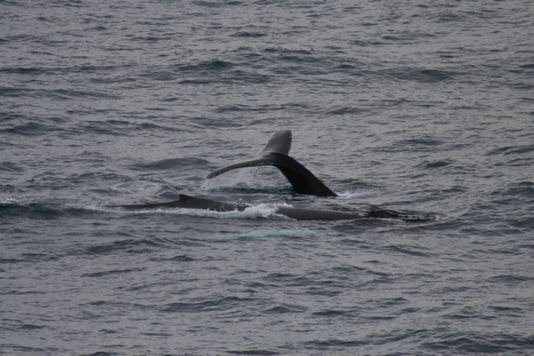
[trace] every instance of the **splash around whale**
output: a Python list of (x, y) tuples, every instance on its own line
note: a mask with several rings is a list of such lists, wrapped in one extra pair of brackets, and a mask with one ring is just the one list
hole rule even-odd
[[(272, 166), (277, 167), (287, 179), (297, 193), (314, 195), (322, 197), (336, 197), (337, 195), (301, 163), (289, 155), (292, 138), (291, 130), (284, 130), (274, 134), (258, 157), (254, 159), (232, 164), (219, 169), (209, 174), (208, 180), (231, 170), (247, 167)], [(388, 209), (369, 205), (365, 211), (344, 208), (339, 210), (329, 209), (324, 210), (295, 207), (285, 204), (274, 205), (274, 213), (298, 220), (323, 220), (327, 221), (336, 220), (371, 219), (393, 219), (408, 222), (422, 222), (434, 220), (435, 216), (431, 214), (422, 214)], [(217, 212), (243, 211), (252, 206), (247, 204), (218, 201), (202, 197), (196, 197), (180, 193), (178, 200), (140, 204), (114, 205), (109, 207), (119, 208), (131, 211), (153, 209), (199, 209)]]

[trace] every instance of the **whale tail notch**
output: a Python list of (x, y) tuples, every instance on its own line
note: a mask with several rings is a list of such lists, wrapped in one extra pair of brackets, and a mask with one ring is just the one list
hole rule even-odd
[(212, 178), (234, 169), (246, 167), (269, 166), (273, 166), (279, 169), (298, 193), (315, 195), (320, 196), (338, 196), (316, 177), (309, 170), (296, 160), (288, 155), (291, 147), (292, 135), (290, 130), (284, 130), (275, 133), (270, 139), (261, 153), (259, 158), (230, 165), (217, 170), (210, 173), (206, 178)]

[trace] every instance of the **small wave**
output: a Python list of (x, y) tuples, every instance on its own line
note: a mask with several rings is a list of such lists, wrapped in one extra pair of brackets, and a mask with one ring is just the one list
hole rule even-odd
[(525, 348), (531, 348), (534, 343), (534, 335), (527, 336), (504, 334), (485, 334), (470, 332), (458, 334), (458, 333), (440, 336), (442, 340), (431, 342), (424, 342), (422, 346), (433, 351), (444, 351), (451, 354), (480, 353), (505, 353), (516, 350), (525, 350)]
[(28, 204), (13, 202), (0, 202), (0, 217), (22, 217), (31, 218), (52, 219), (57, 218), (67, 213), (80, 214), (80, 209), (70, 209), (66, 210), (61, 208), (43, 203), (28, 203)]
[(385, 77), (392, 78), (400, 80), (413, 81), (425, 83), (431, 83), (440, 82), (452, 79), (458, 75), (458, 73), (443, 70), (431, 69), (412, 68), (408, 67), (409, 68), (395, 68), (382, 70), (378, 72), (379, 75)]
[(418, 167), (426, 170), (427, 169), (435, 169), (444, 167), (448, 166), (453, 163), (453, 161), (448, 159), (443, 159), (445, 160), (425, 161), (423, 162), (416, 167)]
[(171, 303), (164, 305), (160, 308), (161, 311), (167, 313), (178, 313), (195, 312), (193, 313), (208, 311), (225, 310), (232, 309), (235, 307), (241, 307), (243, 302), (254, 300), (250, 298), (230, 297), (222, 297), (192, 302), (181, 302)]
[(386, 146), (378, 147), (372, 150), (387, 152), (414, 151), (426, 151), (430, 148), (437, 147), (443, 144), (443, 141), (432, 137), (422, 137), (418, 138), (415, 138), (400, 140)]
[(364, 109), (358, 107), (344, 106), (340, 106), (342, 107), (337, 107), (329, 110), (327, 113), (329, 115), (356, 115), (361, 114), (367, 111), (368, 110)]
[(217, 72), (232, 69), (235, 65), (233, 62), (216, 59), (212, 59), (214, 60), (202, 61), (197, 63), (187, 64), (181, 64), (176, 66), (175, 69), (180, 72), (204, 73), (209, 72)]
[(177, 256), (169, 257), (158, 257), (150, 258), (149, 261), (153, 261), (172, 262), (192, 262), (196, 260), (194, 258), (187, 255), (175, 255)]
[(366, 344), (366, 342), (359, 340), (345, 340), (334, 338), (330, 338), (332, 339), (318, 340), (310, 341), (306, 343), (308, 346), (322, 350), (328, 349), (341, 351), (342, 350), (346, 351), (345, 348), (355, 347), (359, 347)]
[(412, 246), (406, 245), (388, 245), (390, 246), (385, 246), (384, 249), (395, 252), (412, 256), (421, 257), (428, 257), (432, 256), (432, 254), (428, 252), (423, 252), (421, 247)]
[(267, 36), (267, 33), (258, 31), (240, 31), (230, 35), (234, 37), (254, 38), (263, 37)]
[(264, 314), (278, 314), (297, 313), (301, 313), (306, 311), (307, 309), (306, 307), (299, 305), (281, 304), (283, 305), (279, 305), (273, 306), (268, 308), (263, 311)]
[[(5, 162), (0, 162), (0, 171), (13, 172), (22, 172), (25, 170), (13, 162), (7, 161), (3, 161)], [(0, 185), (0, 193), (3, 189), (1, 188), (4, 186)]]
[(496, 148), (489, 151), (486, 155), (506, 155), (521, 154), (530, 153), (534, 151), (534, 145), (522, 145), (518, 146), (508, 146)]
[(92, 133), (117, 136), (125, 135), (131, 130), (135, 128), (130, 122), (122, 120), (105, 120), (101, 121), (88, 121), (80, 132), (87, 133), (87, 132)]
[(158, 248), (165, 247), (170, 244), (168, 241), (155, 238), (149, 238), (145, 239), (128, 239), (113, 241), (113, 242), (95, 245), (86, 248), (84, 254), (91, 255), (95, 255), (108, 254), (113, 253), (117, 251), (124, 251), (130, 253), (142, 253), (151, 252), (153, 248)]
[(521, 182), (511, 183), (505, 186), (504, 189), (498, 189), (492, 192), (492, 195), (499, 197), (503, 199), (503, 201), (508, 201), (511, 197), (522, 198), (530, 198), (530, 199), (534, 198), (534, 183), (529, 181), (523, 181)]
[(250, 355), (267, 356), (280, 355), (280, 353), (278, 352), (262, 349), (257, 349), (253, 348), (255, 349), (234, 350), (229, 350), (225, 352), (227, 353), (239, 355)]
[(137, 125), (137, 129), (144, 132), (144, 131), (149, 130), (154, 130), (168, 132), (183, 132), (188, 131), (182, 128), (167, 126), (157, 124), (150, 122), (144, 122)]
[(53, 127), (34, 122), (29, 122), (27, 123), (18, 125), (8, 128), (0, 130), (1, 133), (18, 135), (25, 136), (37, 136), (47, 134), (57, 128)]
[(147, 269), (145, 268), (131, 268), (129, 269), (109, 270), (105, 271), (97, 272), (83, 274), (80, 276), (85, 277), (104, 277), (109, 275), (122, 274), (124, 273), (139, 272)]
[(288, 238), (301, 238), (309, 236), (313, 236), (313, 231), (305, 229), (271, 229), (267, 230), (255, 230), (251, 231), (241, 234), (236, 238), (239, 240), (243, 240), (243, 241), (256, 239), (259, 238), (275, 238), (279, 237)]

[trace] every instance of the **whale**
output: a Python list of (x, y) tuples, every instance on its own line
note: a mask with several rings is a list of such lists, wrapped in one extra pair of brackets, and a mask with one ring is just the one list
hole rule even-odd
[(268, 166), (273, 166), (279, 169), (289, 182), (297, 193), (313, 195), (323, 197), (335, 197), (338, 195), (329, 188), (318, 178), (302, 164), (289, 155), (292, 141), (292, 134), (290, 130), (283, 130), (275, 133), (270, 139), (263, 150), (257, 158), (251, 160), (235, 163), (216, 170), (208, 174), (207, 178), (211, 179), (231, 170), (247, 167)]
[[(282, 130), (273, 134), (260, 154), (254, 159), (235, 163), (225, 166), (210, 173), (206, 178), (210, 179), (232, 170), (246, 167), (273, 166), (279, 169), (297, 193), (314, 195), (321, 197), (336, 197), (337, 195), (309, 170), (305, 166), (289, 155), (292, 141), (292, 134), (290, 130)], [(400, 211), (369, 205), (363, 210), (359, 209), (341, 208), (337, 210), (331, 209), (311, 209), (291, 206), (286, 204), (274, 205), (274, 212), (279, 215), (298, 220), (326, 220), (383, 219), (391, 219), (409, 222), (421, 222), (435, 219), (432, 214), (420, 214), (404, 211)], [(171, 209), (175, 208), (198, 209), (221, 212), (238, 211), (243, 211), (252, 205), (242, 203), (222, 202), (203, 197), (197, 197), (185, 194), (179, 194), (178, 199), (166, 202), (160, 202), (136, 204), (114, 205), (108, 207), (125, 209), (130, 211), (152, 209)]]
[[(386, 209), (371, 205), (364, 211), (360, 211), (355, 209), (334, 210), (330, 209), (311, 209), (294, 207), (286, 205), (274, 206), (274, 213), (280, 215), (297, 220), (321, 220), (325, 221), (342, 220), (369, 219), (388, 219), (399, 220), (407, 222), (422, 222), (434, 219), (431, 214), (416, 214)], [(136, 211), (151, 209), (174, 209), (178, 208), (189, 209), (199, 209), (219, 212), (242, 211), (252, 206), (248, 204), (240, 203), (223, 202), (201, 197), (197, 197), (185, 194), (179, 194), (178, 199), (167, 202), (160, 202), (140, 204), (112, 205), (107, 207), (115, 208), (119, 208), (130, 211)]]

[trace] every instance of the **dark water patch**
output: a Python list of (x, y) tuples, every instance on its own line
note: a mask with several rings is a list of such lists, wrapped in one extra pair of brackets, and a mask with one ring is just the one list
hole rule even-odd
[(2, 67), (4, 68), (0, 68), (0, 73), (12, 74), (31, 75), (35, 75), (40, 74), (44, 72), (44, 68), (28, 67)]
[[(391, 251), (397, 253), (404, 254), (416, 257), (430, 257), (434, 254), (432, 254), (426, 249), (419, 246), (418, 247), (414, 246), (406, 245), (390, 245), (382, 247), (384, 250)], [(426, 252), (422, 250), (427, 250)]]
[[(129, 182), (133, 180), (133, 178), (120, 174), (114, 172), (102, 171), (97, 171), (93, 172), (86, 172), (72, 175), (68, 177), (68, 182), (71, 184), (79, 184), (91, 182), (89, 183), (93, 184), (98, 181), (119, 182)], [(95, 162), (98, 163), (98, 161)]]
[(302, 58), (314, 54), (315, 51), (311, 48), (292, 48), (280, 46), (270, 46), (272, 47), (267, 47), (263, 49), (263, 53), (273, 54), (281, 58)]
[(515, 285), (525, 283), (532, 283), (533, 280), (534, 282), (534, 277), (528, 276), (524, 276), (513, 274), (505, 274), (501, 275), (493, 276), (487, 280), (491, 283), (502, 283), (508, 285)]
[(119, 96), (101, 91), (66, 89), (54, 89), (50, 90), (9, 87), (0, 87), (0, 96), (21, 98), (24, 97), (37, 99), (38, 98), (48, 98), (57, 100), (86, 99), (119, 99)]
[(246, 349), (244, 350), (229, 350), (224, 352), (226, 353), (240, 355), (256, 355), (263, 356), (280, 355), (281, 353), (273, 351), (262, 349)]
[(507, 184), (504, 188), (494, 190), (491, 194), (492, 196), (496, 196), (504, 202), (508, 202), (509, 201), (513, 203), (513, 198), (526, 198), (530, 199), (534, 198), (534, 183), (529, 181), (524, 181), (520, 182)]
[(25, 262), (27, 261), (25, 259), (15, 258), (0, 258), (0, 264), (11, 264)]
[(145, 36), (132, 36), (128, 38), (129, 41), (140, 42), (153, 43), (163, 41), (167, 41), (173, 38), (174, 37), (168, 36), (152, 36), (149, 35)]
[(521, 317), (526, 314), (524, 313), (526, 312), (523, 308), (512, 306), (494, 305), (492, 305), (488, 307), (500, 316), (517, 317)]
[(238, 69), (225, 69), (225, 67), (217, 68), (217, 67), (209, 72), (203, 73), (195, 73), (185, 74), (190, 77), (179, 81), (180, 84), (189, 85), (206, 85), (210, 84), (215, 85), (237, 85), (260, 84), (265, 84), (271, 80), (271, 75), (256, 72), (252, 70)]
[(503, 155), (524, 154), (534, 152), (534, 145), (521, 145), (519, 146), (509, 146), (499, 147), (491, 150), (485, 154), (491, 156), (494, 155)]
[(83, 130), (80, 131), (83, 133), (93, 133), (101, 135), (124, 136), (128, 136), (132, 131), (136, 129), (135, 125), (127, 121), (123, 120), (104, 120), (102, 121), (89, 121), (84, 125)]
[(195, 313), (209, 311), (226, 310), (236, 308), (243, 308), (244, 303), (255, 300), (250, 298), (230, 297), (218, 297), (220, 298), (209, 299), (192, 302), (179, 302), (167, 304), (159, 308), (162, 312), (169, 313)]
[(433, 148), (437, 148), (445, 143), (443, 141), (432, 137), (421, 137), (419, 138), (415, 138), (399, 140), (393, 143), (386, 146), (379, 147), (373, 148), (374, 151), (393, 152), (411, 151), (416, 152), (426, 151)]
[(298, 305), (294, 305), (284, 304), (283, 305), (279, 305), (273, 306), (267, 309), (263, 310), (264, 315), (265, 314), (278, 314), (297, 313), (301, 313), (306, 311), (307, 309), (306, 307)]
[(63, 206), (46, 203), (0, 203), (0, 217), (40, 219), (56, 219), (62, 216), (85, 216), (95, 214), (92, 211), (81, 208), (61, 207)]
[(283, 283), (286, 286), (309, 286), (314, 284), (314, 281), (309, 278), (305, 276), (297, 275), (289, 273), (269, 273), (264, 279), (269, 282)]
[(368, 110), (356, 107), (346, 106), (341, 106), (343, 107), (338, 107), (327, 110), (326, 114), (331, 115), (356, 115), (361, 114), (367, 111)]
[(381, 41), (377, 39), (359, 39), (355, 40), (351, 40), (350, 44), (361, 47), (368, 47), (381, 46), (385, 44), (386, 43), (385, 41)]
[(518, 229), (520, 229), (515, 231), (517, 233), (523, 233), (534, 230), (534, 210), (532, 210), (532, 212), (529, 216), (522, 218), (510, 218), (506, 220), (507, 224)]
[(146, 268), (129, 268), (131, 269), (126, 269), (112, 270), (97, 272), (82, 274), (81, 277), (96, 277), (96, 278), (109, 276), (110, 275), (122, 274), (126, 273), (139, 272), (146, 270)]
[(58, 89), (54, 90), (49, 90), (51, 91), (41, 90), (36, 93), (40, 96), (47, 96), (58, 99), (78, 99), (82, 98), (97, 99), (120, 99), (119, 95), (104, 92), (104, 91), (79, 90), (69, 89)]
[(387, 78), (391, 78), (397, 80), (413, 81), (423, 83), (434, 83), (446, 81), (453, 79), (460, 74), (449, 71), (433, 69), (426, 69), (407, 67), (402, 68), (394, 68), (381, 70), (377, 72), (378, 75)]
[(28, 136), (39, 136), (47, 134), (54, 131), (59, 130), (59, 128), (42, 124), (35, 122), (27, 122), (27, 123), (16, 125), (12, 127), (7, 128), (0, 130), (0, 133), (15, 135)]
[(149, 259), (149, 261), (171, 262), (191, 262), (196, 261), (194, 258), (187, 255), (175, 255), (177, 256), (169, 257), (154, 257)]
[(235, 37), (250, 38), (258, 38), (267, 36), (267, 33), (259, 31), (250, 31), (244, 30), (246, 31), (239, 31), (231, 35), (231, 36)]
[(421, 347), (437, 352), (443, 352), (455, 354), (476, 353), (505, 353), (515, 351), (521, 352), (534, 346), (534, 335), (526, 336), (515, 334), (493, 334), (469, 332), (464, 332), (460, 334), (456, 333), (443, 335), (439, 337), (440, 341), (426, 342), (422, 343)]
[[(23, 168), (12, 162), (8, 161), (3, 161), (5, 162), (0, 162), (0, 171), (11, 172), (23, 172), (24, 170)], [(0, 192), (4, 191), (3, 190), (3, 186), (0, 186)]]
[(55, 352), (59, 352), (59, 350), (46, 348), (36, 347), (18, 345), (8, 344), (0, 344), (2, 348), (6, 347), (6, 350), (11, 350), (15, 351), (15, 355), (21, 352), (25, 354), (40, 355), (49, 355)]
[(345, 275), (364, 274), (368, 274), (386, 277), (387, 276), (389, 276), (389, 273), (378, 271), (372, 269), (351, 265), (342, 265), (344, 266), (339, 266), (332, 268), (336, 275)]
[(214, 60), (202, 61), (196, 63), (186, 64), (182, 64), (176, 65), (174, 69), (179, 72), (184, 73), (204, 73), (219, 72), (229, 70), (235, 67), (236, 65), (235, 63), (228, 61), (216, 59), (212, 59)]
[(196, 0), (195, 0), (193, 3), (194, 5), (211, 8), (224, 8), (228, 6), (236, 6), (244, 4), (240, 1), (234, 0), (229, 0), (221, 2), (219, 1)]
[(350, 310), (330, 309), (325, 309), (320, 311), (312, 313), (312, 316), (322, 318), (336, 318), (334, 319), (343, 318), (351, 318), (356, 317), (360, 314), (356, 312), (358, 311), (356, 310)]
[(367, 344), (366, 342), (359, 340), (346, 340), (334, 338), (322, 340), (315, 340), (307, 342), (303, 345), (307, 348), (322, 350), (326, 351), (327, 350), (332, 352), (335, 351), (340, 351), (347, 352), (346, 348), (360, 347)]
[(453, 161), (448, 159), (447, 159), (442, 160), (428, 161), (424, 161), (416, 166), (418, 167), (416, 168), (426, 169), (424, 170), (431, 169), (436, 169), (449, 166), (449, 165), (453, 163)]
[(59, 260), (60, 256), (50, 254), (42, 253), (36, 253), (29, 252), (21, 254), (21, 258), (26, 262), (41, 262), (54, 261)]
[(190, 132), (190, 131), (183, 128), (181, 128), (173, 126), (167, 126), (151, 123), (153, 122), (144, 122), (142, 123), (137, 125), (137, 129), (140, 131), (152, 130), (156, 131), (171, 132)]
[(20, 330), (25, 331), (37, 330), (45, 328), (46, 327), (42, 326), (31, 324), (22, 324), (19, 328)]
[(81, 65), (54, 67), (27, 67), (17, 66), (0, 68), (0, 73), (13, 74), (37, 76), (35, 75), (59, 75), (83, 73), (86, 74), (93, 74), (91, 73), (102, 75), (105, 73), (114, 71), (119, 69), (122, 70), (131, 66), (126, 64), (120, 66), (112, 65), (93, 65), (83, 64)]
[(152, 237), (154, 238), (137, 239), (128, 239), (115, 241), (91, 246), (86, 249), (85, 250), (84, 254), (91, 255), (114, 254), (123, 251), (127, 253), (150, 253), (157, 249), (164, 248), (174, 244), (172, 241), (162, 238)]
[(165, 159), (157, 161), (144, 163), (138, 163), (130, 166), (133, 170), (150, 171), (159, 170), (186, 169), (190, 170), (191, 169), (204, 168), (209, 166), (209, 162), (203, 159), (192, 157), (184, 157), (182, 158)]
[(47, 294), (47, 292), (35, 290), (26, 290), (22, 289), (18, 288), (20, 289), (11, 289), (0, 291), (0, 295), (38, 295)]
[(13, 193), (19, 190), (19, 188), (14, 186), (15, 185), (7, 184), (0, 184), (0, 193)]

